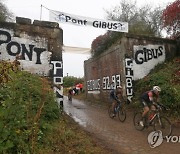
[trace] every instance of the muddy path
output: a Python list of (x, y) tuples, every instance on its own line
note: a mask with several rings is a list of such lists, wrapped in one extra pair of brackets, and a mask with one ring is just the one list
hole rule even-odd
[[(148, 143), (147, 138), (149, 134), (149, 133), (153, 131), (153, 128), (149, 127), (149, 128), (142, 131), (138, 131), (134, 129), (133, 122), (133, 112), (131, 111), (127, 111), (127, 118), (125, 122), (123, 123), (120, 122), (117, 117), (113, 119), (109, 118), (107, 110), (107, 108), (96, 105), (97, 106), (88, 105), (88, 103), (74, 99), (70, 102), (68, 101), (66, 97), (64, 99), (64, 111), (70, 116), (78, 123), (82, 126), (84, 130), (85, 130), (94, 136), (101, 141), (109, 148), (114, 150), (115, 152), (112, 153), (123, 154), (161, 154), (159, 153), (168, 154), (179, 154), (180, 148), (180, 141), (177, 143), (167, 143), (167, 141), (163, 141), (163, 143), (159, 146), (155, 148), (151, 148)], [(178, 128), (174, 128), (172, 136), (173, 135), (180, 136), (180, 129)]]

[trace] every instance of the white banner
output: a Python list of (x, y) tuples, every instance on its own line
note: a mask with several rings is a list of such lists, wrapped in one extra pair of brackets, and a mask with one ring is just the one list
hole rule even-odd
[(50, 21), (66, 23), (75, 25), (80, 26), (85, 26), (83, 27), (90, 26), (96, 28), (98, 28), (106, 30), (122, 32), (128, 32), (128, 23), (126, 22), (112, 21), (97, 19), (95, 19), (87, 17), (79, 16), (66, 13), (57, 11), (50, 10), (49, 13), (49, 17)]

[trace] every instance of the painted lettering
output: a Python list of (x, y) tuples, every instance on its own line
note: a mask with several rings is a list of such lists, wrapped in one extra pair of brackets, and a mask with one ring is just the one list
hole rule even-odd
[[(11, 41), (11, 34), (10, 36), (9, 32), (1, 30), (0, 31), (0, 39), (1, 37), (0, 41), (0, 45), (4, 43), (7, 43)], [(3, 39), (5, 36), (6, 40), (3, 40)]]
[[(118, 88), (121, 84), (121, 80), (120, 75), (114, 75), (112, 76), (106, 76), (102, 78), (102, 85), (102, 89), (105, 90), (115, 89), (117, 85)], [(101, 80), (99, 79), (95, 79), (97, 80), (88, 80), (87, 83), (87, 87), (88, 91), (99, 90), (100, 90), (101, 87), (100, 84), (101, 86), (100, 82)]]
[(31, 62), (32, 60), (32, 54), (34, 46), (35, 45), (29, 45), (29, 52), (27, 49), (25, 45), (26, 44), (22, 44), (22, 56), (21, 56), (24, 61), (25, 59), (25, 55), (27, 55), (27, 57), (28, 57)]
[(100, 90), (100, 79), (95, 79), (97, 80), (91, 80), (87, 81), (87, 87), (88, 91), (99, 90)]
[(135, 58), (134, 56), (136, 64), (144, 64), (142, 63), (147, 62), (153, 59), (157, 59), (159, 57), (163, 55), (163, 46), (159, 46), (158, 48), (150, 48), (144, 47), (143, 50), (137, 50), (135, 53)]
[[(20, 54), (21, 50), (21, 45), (20, 47), (19, 43), (13, 41), (9, 43), (8, 43), (6, 47), (6, 49), (9, 55), (12, 56), (17, 56), (15, 55)], [(13, 53), (13, 51), (14, 51), (14, 52)]]
[(62, 75), (63, 77), (62, 73), (63, 75), (62, 68), (62, 62), (60, 61), (51, 61), (51, 63), (53, 66), (53, 80), (54, 84), (62, 84), (63, 82), (63, 78)]
[(103, 77), (103, 89), (106, 89), (106, 77)]
[(120, 75), (116, 75), (116, 87), (120, 87), (121, 85), (121, 80)]
[(133, 96), (133, 74), (134, 76), (133, 67), (133, 63), (132, 59), (128, 58), (126, 58), (125, 61), (125, 68), (126, 82), (126, 94), (128, 98), (128, 99), (130, 102)]
[(32, 61), (33, 53), (35, 52), (37, 57), (36, 59), (36, 63), (34, 64), (42, 64), (41, 60), (41, 56), (42, 52), (46, 51), (46, 49), (44, 48), (39, 48), (34, 46), (36, 45), (30, 44), (20, 44), (20, 43), (15, 41), (11, 41), (12, 38), (9, 32), (8, 31), (0, 30), (0, 45), (5, 45), (6, 50), (9, 56), (13, 56), (15, 57), (16, 55), (20, 55), (21, 53), (22, 60), (28, 60), (26, 59), (27, 57), (29, 61)]
[(51, 61), (51, 63), (53, 66), (53, 82), (55, 86), (54, 87), (54, 93), (56, 94), (58, 105), (59, 103), (59, 107), (62, 107), (63, 105), (63, 85), (62, 87), (63, 81), (63, 70), (62, 61)]
[(109, 77), (111, 76), (103, 77), (103, 89), (106, 90), (115, 89), (115, 88), (120, 86), (121, 84), (121, 80), (120, 75), (112, 75), (114, 76)]
[(112, 76), (111, 89), (115, 89), (116, 87), (116, 76), (114, 75)]

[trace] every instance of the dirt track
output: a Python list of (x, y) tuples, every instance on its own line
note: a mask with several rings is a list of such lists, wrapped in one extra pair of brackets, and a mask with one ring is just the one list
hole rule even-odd
[[(117, 119), (119, 118), (111, 119), (109, 118), (107, 110), (105, 107), (96, 106), (88, 105), (88, 104), (78, 100), (73, 99), (72, 102), (68, 102), (67, 98), (65, 96), (64, 101), (64, 111), (69, 115), (87, 131), (92, 134), (101, 141), (109, 148), (114, 150), (116, 154), (147, 154), (145, 153), (152, 154), (157, 154), (161, 153), (166, 154), (179, 154), (180, 148), (180, 141), (177, 143), (167, 143), (165, 139), (162, 144), (159, 146), (155, 148), (151, 148), (148, 143), (147, 140), (147, 135), (154, 130), (150, 127), (142, 131), (138, 131), (134, 129), (133, 122), (133, 112), (127, 111), (127, 117), (126, 122), (122, 123)], [(180, 136), (180, 128), (174, 128), (172, 136), (173, 135), (175, 135)]]

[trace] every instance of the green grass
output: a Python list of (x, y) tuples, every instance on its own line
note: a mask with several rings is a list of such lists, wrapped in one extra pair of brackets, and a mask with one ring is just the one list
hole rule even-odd
[(45, 137), (44, 134), (48, 130), (49, 126), (48, 127), (49, 122), (59, 118), (59, 110), (55, 101), (54, 94), (47, 80), (23, 71), (19, 71), (13, 64), (3, 62), (0, 65), (1, 78), (0, 87), (0, 153), (32, 153), (37, 152), (40, 141)]

